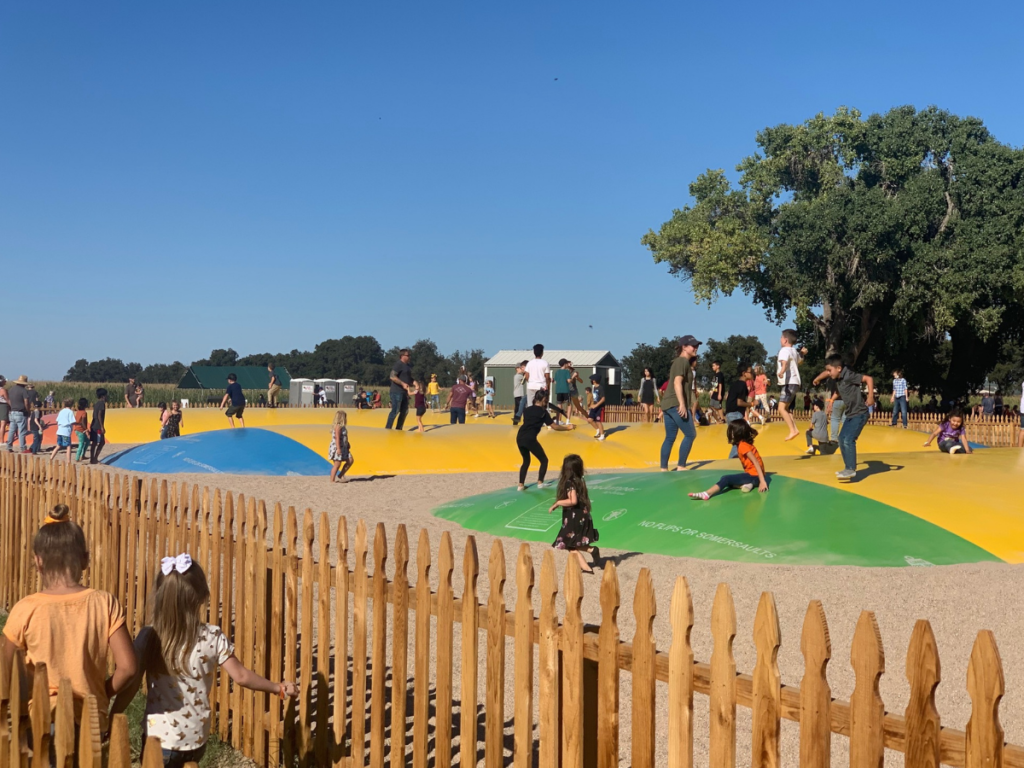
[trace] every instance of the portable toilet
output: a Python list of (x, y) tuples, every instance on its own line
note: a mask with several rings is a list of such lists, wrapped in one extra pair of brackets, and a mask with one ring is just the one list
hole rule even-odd
[(313, 380), (306, 378), (292, 378), (289, 387), (289, 407), (311, 407), (313, 404), (314, 390), (314, 384)]
[(327, 406), (333, 406), (338, 405), (339, 401), (339, 388), (338, 381), (333, 379), (317, 379), (313, 382), (320, 386), (323, 393), (324, 393)]
[(346, 407), (350, 407), (354, 405), (355, 396), (358, 390), (357, 381), (352, 379), (338, 379), (339, 394), (338, 405)]

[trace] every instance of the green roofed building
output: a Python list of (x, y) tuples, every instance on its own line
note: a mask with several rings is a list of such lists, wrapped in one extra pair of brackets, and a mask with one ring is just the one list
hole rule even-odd
[[(177, 386), (178, 389), (193, 390), (222, 390), (227, 387), (227, 375), (234, 373), (243, 390), (267, 390), (269, 383), (269, 372), (265, 366), (190, 366)], [(287, 393), (291, 379), (290, 375), (284, 367), (277, 367), (276, 372), (280, 379), (283, 391)]]
[[(544, 358), (549, 364), (553, 372), (558, 366), (558, 361), (563, 358), (571, 361), (584, 383), (579, 385), (579, 392), (582, 400), (585, 386), (589, 386), (589, 379), (592, 374), (600, 375), (602, 385), (605, 389), (606, 405), (617, 405), (621, 404), (621, 370), (617, 359), (607, 350), (545, 350)], [(513, 383), (516, 365), (523, 360), (531, 361), (534, 357), (532, 349), (527, 350), (502, 350), (485, 362), (484, 373), (486, 377), (493, 377), (495, 382), (495, 405), (501, 407), (510, 407), (514, 404)]]

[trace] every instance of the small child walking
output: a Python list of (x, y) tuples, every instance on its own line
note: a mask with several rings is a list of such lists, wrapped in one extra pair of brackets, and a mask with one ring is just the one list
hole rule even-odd
[(167, 430), (167, 421), (169, 414), (167, 407), (166, 402), (160, 401), (157, 406), (159, 410), (158, 418), (160, 425), (159, 439), (163, 440), (168, 438)]
[(89, 424), (89, 420), (88, 413), (89, 403), (86, 398), (79, 398), (77, 405), (77, 409), (74, 414), (75, 422), (73, 428), (74, 433), (78, 441), (78, 446), (75, 459), (77, 463), (83, 460), (90, 445)]
[(730, 488), (738, 487), (744, 492), (750, 492), (757, 480), (759, 492), (763, 493), (769, 490), (769, 482), (765, 472), (763, 461), (753, 442), (758, 434), (744, 419), (728, 423), (726, 431), (728, 442), (737, 447), (739, 456), (744, 472), (722, 476), (708, 491), (688, 494), (692, 500), (706, 500)]
[(414, 382), (410, 391), (414, 397), (415, 413), (418, 425), (417, 431), (421, 433), (425, 432), (423, 421), (423, 416), (426, 410), (426, 396), (422, 382)]
[(42, 437), (45, 426), (43, 420), (43, 414), (41, 402), (36, 400), (29, 413), (28, 422), (28, 431), (32, 438), (32, 445), (30, 451), (32, 455), (37, 455), (42, 447)]
[(171, 404), (169, 412), (165, 423), (166, 437), (169, 438), (179, 437), (181, 434), (181, 428), (183, 425), (183, 414), (181, 410), (181, 403), (175, 399)]
[(594, 374), (589, 378), (592, 384), (592, 388), (587, 388), (588, 394), (588, 410), (586, 418), (589, 425), (595, 429), (595, 439), (601, 441), (605, 441), (605, 434), (603, 422), (603, 413), (606, 402), (606, 398), (603, 391), (600, 375)]
[(593, 567), (587, 564), (581, 553), (585, 551), (592, 555), (593, 564), (597, 565), (601, 562), (598, 548), (592, 545), (599, 540), (599, 532), (593, 525), (592, 510), (586, 484), (583, 460), (579, 455), (570, 454), (565, 456), (559, 478), (555, 501), (549, 509), (549, 514), (557, 508), (562, 507), (562, 522), (560, 530), (552, 546), (556, 548), (572, 552), (578, 560), (579, 566), (584, 573), (593, 574)]
[(485, 382), (485, 406), (486, 412), (492, 419), (496, 418), (493, 404), (495, 391), (493, 378), (488, 378)]
[[(812, 405), (811, 424), (811, 428), (807, 430), (805, 434), (807, 443), (806, 455), (813, 455), (820, 450), (822, 444), (827, 444), (829, 440), (828, 425), (828, 417), (824, 410), (824, 402), (820, 399), (815, 399)], [(817, 441), (818, 445), (814, 446), (814, 441)]]
[(354, 463), (354, 458), (351, 452), (347, 429), (347, 415), (344, 411), (339, 409), (335, 416), (332, 429), (332, 436), (329, 448), (329, 459), (333, 464), (330, 476), (330, 482), (339, 481), (343, 483), (349, 482), (349, 478), (344, 476)]
[(969, 454), (973, 452), (968, 441), (963, 413), (959, 408), (954, 408), (949, 413), (944, 421), (929, 435), (928, 439), (923, 445), (927, 448), (937, 437), (939, 450), (949, 454), (964, 453)]
[(66, 457), (69, 464), (71, 460), (72, 443), (71, 442), (73, 429), (76, 420), (75, 413), (72, 409), (74, 402), (71, 398), (63, 401), (63, 407), (57, 415), (57, 444), (51, 452), (50, 457), (51, 462), (59, 450), (66, 449)]
[[(47, 516), (33, 540), (32, 550), (41, 581), (41, 590), (17, 602), (11, 610), (3, 630), (3, 657), (8, 663), (18, 650), (24, 651), (31, 665), (45, 663), (47, 672), (51, 706), (55, 706), (60, 680), (70, 679), (73, 692), (76, 724), (81, 722), (83, 700), (90, 694), (96, 697), (101, 731), (107, 731), (109, 699), (128, 685), (136, 674), (137, 664), (123, 610), (113, 595), (80, 585), (82, 573), (89, 563), (89, 554), (83, 529), (71, 519), (68, 505), (57, 505)], [(112, 654), (115, 666), (113, 676), (107, 680), (108, 649)]]
[(437, 379), (437, 374), (431, 374), (431, 379), (427, 388), (427, 394), (429, 395), (431, 402), (431, 408), (433, 412), (439, 411), (440, 389)]
[[(219, 627), (204, 623), (201, 619), (211, 594), (203, 569), (185, 553), (174, 557), (165, 557), (156, 576), (151, 625), (143, 628), (136, 640), (135, 647), (140, 663), (131, 688), (136, 690), (144, 672), (147, 679), (146, 707), (142, 738), (153, 736), (161, 740), (164, 768), (182, 768), (187, 763), (200, 761), (206, 749), (212, 722), (211, 692), (217, 667), (222, 667), (234, 683), (250, 690), (273, 694), (283, 698), (296, 696), (299, 688), (292, 682), (273, 682), (246, 668), (235, 656), (233, 644)], [(135, 690), (126, 690), (115, 703), (114, 712), (123, 711)]]

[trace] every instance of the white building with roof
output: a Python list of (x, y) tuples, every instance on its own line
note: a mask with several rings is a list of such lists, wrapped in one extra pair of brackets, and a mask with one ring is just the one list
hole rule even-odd
[[(590, 376), (596, 374), (601, 377), (601, 382), (605, 389), (606, 404), (617, 405), (621, 403), (621, 370), (617, 360), (609, 350), (571, 350), (545, 349), (544, 358), (554, 371), (558, 367), (560, 359), (570, 360), (584, 382), (589, 382)], [(526, 350), (502, 350), (485, 362), (484, 369), (484, 377), (493, 377), (495, 384), (495, 404), (500, 407), (510, 407), (514, 404), (513, 387), (513, 378), (516, 366), (524, 360), (532, 360), (534, 356), (533, 349)], [(580, 386), (581, 398), (583, 393), (584, 384)]]

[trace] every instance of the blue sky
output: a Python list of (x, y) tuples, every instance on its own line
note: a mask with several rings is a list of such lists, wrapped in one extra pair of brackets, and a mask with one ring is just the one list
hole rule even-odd
[(867, 113), (906, 103), (980, 116), (1002, 142), (1021, 145), (1024, 107), (1017, 97), (1024, 12), (1018, 4), (862, 3), (855, 8), (815, 3), (588, 3), (4, 3), (0, 10), (0, 247), (7, 296), (0, 373), (58, 379), (77, 358), (117, 357), (143, 363), (197, 360), (218, 346), (246, 353), (312, 348), (319, 340), (350, 334), (374, 334), (385, 347), (431, 337), (444, 352), (479, 347), (489, 352), (541, 342), (552, 348), (608, 348), (621, 356), (638, 342), (686, 332), (704, 338), (754, 332), (773, 350), (779, 333), (743, 295), (697, 307), (687, 286), (656, 265), (638, 240), (687, 202), (687, 184), (707, 167), (731, 168), (753, 149), (756, 130), (848, 105)]

